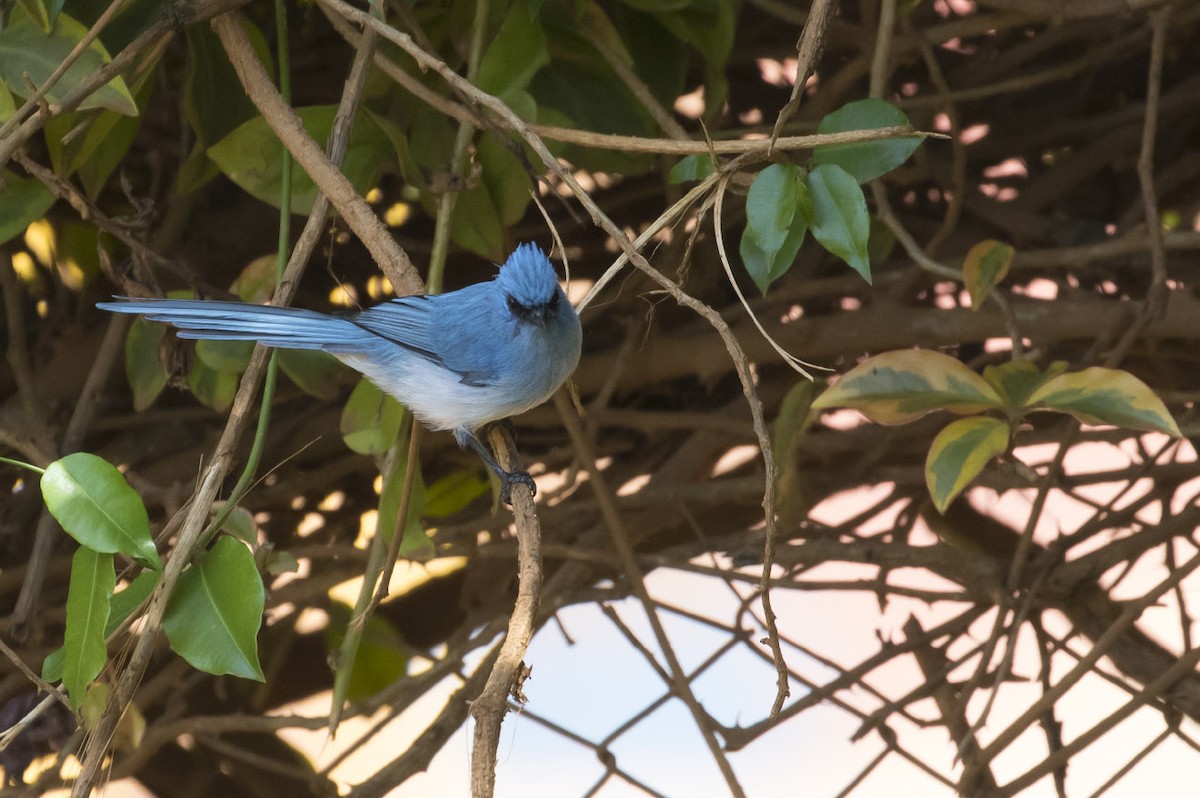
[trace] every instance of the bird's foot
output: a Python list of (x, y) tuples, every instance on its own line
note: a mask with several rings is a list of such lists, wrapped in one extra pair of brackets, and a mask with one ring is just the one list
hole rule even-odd
[(498, 474), (501, 483), (500, 498), (502, 502), (507, 505), (512, 506), (511, 495), (512, 486), (516, 484), (522, 484), (528, 487), (532, 496), (536, 495), (537, 489), (535, 482), (528, 472), (522, 471), (515, 471), (511, 472), (501, 471)]

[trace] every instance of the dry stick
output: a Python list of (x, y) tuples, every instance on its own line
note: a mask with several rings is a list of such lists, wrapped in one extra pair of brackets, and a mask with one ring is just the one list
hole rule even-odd
[(617, 54), (596, 28), (586, 27), (584, 34), (633, 95), (651, 115), (661, 130), (673, 139), (683, 141), (690, 141), (690, 136), (676, 120), (667, 109), (662, 106), (642, 79), (635, 73), (631, 66)]
[(255, 54), (238, 13), (233, 12), (213, 19), (212, 25), (226, 50), (248, 96), (260, 111), (268, 125), (297, 160), (368, 250), (374, 260), (398, 292), (417, 294), (423, 292), (423, 284), (414, 266), (379, 218), (343, 174), (327, 157), (320, 146), (309, 136), (295, 112), (282, 98)]
[(982, 752), (983, 761), (990, 761), (1012, 743), (1028, 725), (1037, 720), (1043, 712), (1054, 706), (1064, 693), (1091, 671), (1110, 646), (1133, 625), (1144, 611), (1200, 566), (1200, 552), (1141, 598), (1126, 602), (1125, 608), (1074, 667), (1060, 678), (1054, 686), (995, 737)]
[[(175, 265), (171, 260), (162, 256), (131, 234), (128, 229), (102, 213), (71, 183), (18, 151), (13, 157), (30, 175), (36, 178), (57, 197), (67, 202), (84, 221), (90, 222), (100, 230), (113, 236), (127, 246), (135, 255), (164, 268), (174, 269)], [(100, 258), (100, 267), (110, 281), (127, 295), (140, 296), (145, 295), (145, 288), (113, 271), (110, 258)]]
[(1154, 151), (1160, 100), (1162, 71), (1168, 22), (1171, 9), (1168, 4), (1151, 16), (1152, 39), (1147, 84), (1147, 95), (1137, 170), (1144, 208), (1146, 229), (1151, 257), (1152, 279), (1145, 298), (1134, 319), (1105, 361), (1108, 366), (1118, 365), (1146, 325), (1163, 316), (1168, 298), (1167, 277), (1162, 227), (1159, 217), (1154, 175)]
[[(994, 776), (984, 763), (978, 763), (980, 748), (978, 741), (971, 733), (963, 709), (955, 697), (955, 688), (944, 679), (951, 669), (945, 653), (934, 648), (931, 643), (915, 648), (913, 655), (927, 683), (935, 680), (939, 683), (930, 689), (942, 721), (953, 740), (960, 741), (959, 748), (966, 767), (980, 773), (975, 787), (988, 794), (998, 786)], [(916, 617), (910, 617), (903, 627), (905, 636), (909, 638), (919, 637), (924, 630)], [(885, 5), (891, 4), (885, 0)]]
[(499, 647), (495, 647), (457, 691), (449, 697), (440, 714), (403, 753), (350, 791), (348, 798), (383, 798), (413, 774), (427, 769), (431, 760), (441, 750), (467, 719), (470, 710), (481, 695), (486, 674), (495, 674)]
[[(509, 124), (537, 153), (547, 168), (566, 183), (597, 225), (609, 235), (636, 266), (667, 292), (676, 302), (701, 316), (718, 332), (735, 367), (751, 412), (766, 472), (763, 506), (769, 536), (773, 535), (776, 521), (773, 487), (775, 466), (761, 401), (758, 397), (748, 360), (739, 342), (718, 312), (685, 292), (675, 283), (653, 268), (620, 228), (603, 212), (569, 172), (564, 169), (545, 145), (511, 109), (498, 99), (481, 91), (457, 74), (443, 62), (416, 46), (410, 37), (339, 0), (321, 0), (362, 25), (373, 27), (383, 36), (402, 48), (422, 65), (437, 72), (458, 91), (473, 98)], [(776, 663), (780, 678), (772, 714), (777, 714), (788, 696), (786, 680), (786, 664), (781, 661)], [(774, 622), (774, 617), (768, 617), (768, 630)]]
[(770, 151), (774, 151), (784, 126), (799, 108), (800, 101), (808, 80), (814, 71), (824, 45), (825, 31), (837, 5), (837, 0), (813, 0), (809, 13), (797, 44), (798, 58), (797, 74), (790, 98), (778, 114), (774, 126), (770, 140)]
[(707, 715), (692, 691), (685, 672), (674, 650), (658, 615), (654, 602), (647, 589), (637, 559), (637, 554), (614, 501), (614, 497), (603, 474), (596, 465), (595, 456), (578, 417), (566, 396), (560, 391), (554, 395), (555, 406), (571, 441), (589, 476), (603, 519), (611, 534), (612, 541), (633, 594), (641, 603), (656, 640), (667, 663), (672, 691), (688, 707), (699, 731), (733, 795), (744, 796), (744, 792), (713, 730), (709, 725)]
[(142, 52), (153, 45), (158, 39), (186, 26), (246, 4), (249, 0), (180, 0), (163, 11), (159, 19), (141, 33), (112, 60), (80, 82), (78, 86), (58, 103), (39, 104), (36, 110), (16, 129), (0, 137), (0, 169), (4, 166), (20, 146), (42, 128), (47, 120), (56, 115), (73, 110), (84, 100), (126, 70)]
[(1074, 755), (1090, 745), (1143, 706), (1164, 693), (1175, 682), (1193, 670), (1200, 661), (1200, 648), (1186, 653), (1176, 662), (1124, 704), (1121, 708), (1090, 728), (1027, 772), (1001, 788), (1000, 795), (1014, 795), (1030, 786), (1047, 774), (1069, 762)]
[[(147, 668), (161, 628), (167, 602), (176, 583), (206, 527), (208, 512), (233, 461), (233, 451), (252, 415), (251, 410), (267, 361), (266, 349), (259, 345), (245, 371), (231, 409), (229, 419), (218, 443), (211, 463), (202, 476), (183, 524), (174, 550), (150, 599), (143, 625), (126, 667), (118, 678), (104, 713), (81, 755), (82, 769), (71, 794), (77, 798), (86, 796), (95, 780), (117, 723)], [(318, 198), (288, 263), (273, 300), (276, 305), (287, 305), (294, 295), (305, 266), (320, 240), (330, 206), (329, 199), (323, 193)], [(341, 106), (331, 134), (331, 158), (340, 163), (349, 140), (349, 116)], [(262, 70), (240, 26), (234, 22), (238, 32), (226, 46), (227, 51), (236, 51), (243, 61), (246, 55)], [(306, 152), (294, 154), (300, 166), (310, 173), (314, 163)], [(274, 106), (258, 106), (261, 113), (269, 120), (274, 112)], [(321, 162), (328, 163), (322, 153)]]
[[(510, 693), (520, 702), (520, 674), (523, 657), (534, 632), (542, 579), (541, 541), (540, 526), (532, 493), (527, 486), (517, 485), (511, 496), (516, 525), (518, 546), (518, 593), (505, 636), (494, 665), (479, 696), (471, 703), (470, 711), (476, 720), (471, 761), (471, 780), (472, 796), (487, 798), (494, 794), (496, 758), (502, 722), (506, 712)], [(520, 467), (511, 435), (501, 427), (493, 425), (489, 433), (489, 440), (497, 459), (509, 472)]]

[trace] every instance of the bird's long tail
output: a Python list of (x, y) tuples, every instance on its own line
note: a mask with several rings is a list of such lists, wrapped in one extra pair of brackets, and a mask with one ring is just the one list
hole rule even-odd
[(378, 341), (377, 337), (349, 320), (299, 308), (266, 306), (235, 302), (202, 300), (132, 299), (97, 303), (97, 307), (113, 312), (140, 315), (152, 321), (167, 323), (176, 328), (180, 338), (216, 340), (253, 340), (268, 346), (283, 348), (321, 350), (337, 354), (363, 353)]

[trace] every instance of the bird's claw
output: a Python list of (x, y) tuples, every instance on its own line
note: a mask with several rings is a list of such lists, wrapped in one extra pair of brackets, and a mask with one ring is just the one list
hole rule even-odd
[(536, 484), (532, 477), (527, 472), (521, 471), (515, 471), (511, 472), (504, 472), (500, 475), (501, 485), (501, 492), (500, 496), (502, 503), (512, 506), (511, 495), (511, 489), (514, 484), (522, 484), (528, 487), (532, 496), (536, 495), (537, 489)]

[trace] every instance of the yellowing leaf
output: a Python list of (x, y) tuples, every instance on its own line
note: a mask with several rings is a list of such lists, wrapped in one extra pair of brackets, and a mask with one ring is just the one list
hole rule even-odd
[(1009, 426), (1003, 421), (988, 417), (973, 417), (958, 420), (947, 426), (935, 439), (928, 454), (925, 469), (928, 488), (935, 505), (940, 512), (944, 512), (950, 503), (982, 470), (989, 461), (1006, 450), (1009, 440)]
[(1070, 414), (1082, 422), (1090, 424), (1106, 424), (1147, 431), (1159, 431), (1175, 437), (1181, 436), (1181, 432), (1161, 399), (1143, 382), (1126, 371), (1097, 367), (1060, 375), (1043, 384), (1029, 397), (1027, 404)]
[(974, 245), (966, 255), (963, 268), (963, 278), (971, 299), (972, 309), (978, 310), (995, 285), (1002, 281), (1007, 274), (1015, 254), (1014, 248), (997, 240), (985, 240)]
[(838, 407), (853, 407), (877, 423), (895, 425), (906, 423), (938, 410), (945, 410), (958, 414), (969, 414), (1003, 406), (1004, 402), (996, 390), (981, 377), (954, 358), (938, 352), (923, 350), (904, 350), (882, 354), (868, 359), (845, 375), (813, 403), (814, 410)]

